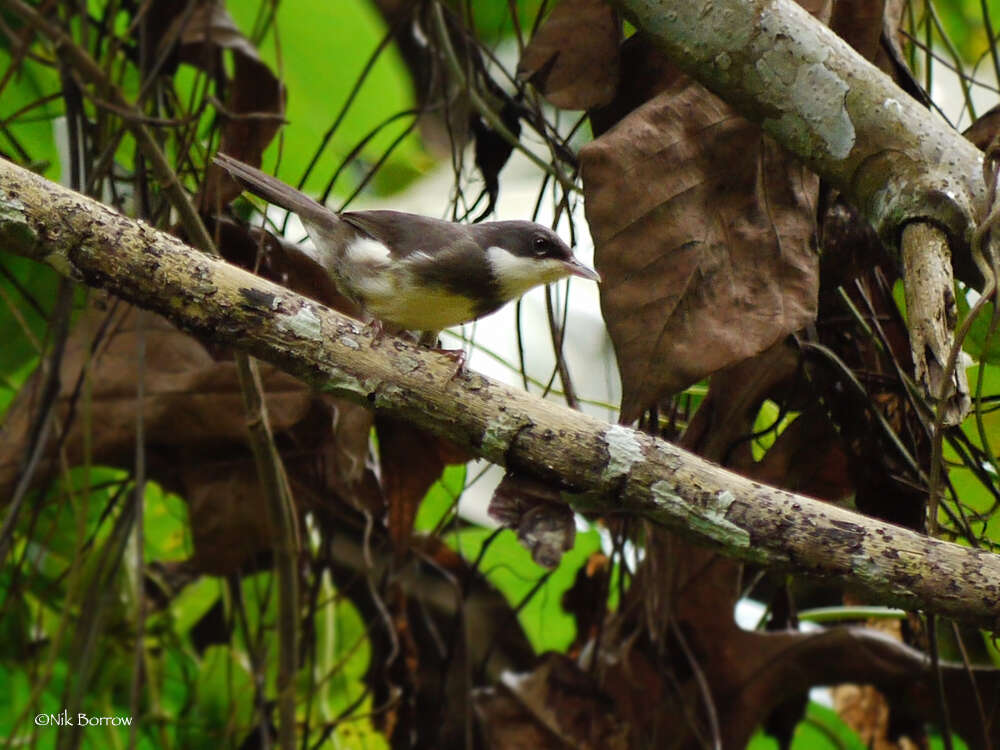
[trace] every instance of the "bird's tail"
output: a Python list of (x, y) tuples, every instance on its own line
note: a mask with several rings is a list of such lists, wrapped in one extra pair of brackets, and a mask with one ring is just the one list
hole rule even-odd
[(267, 201), (298, 214), (303, 223), (330, 232), (341, 230), (342, 222), (338, 215), (302, 192), (286, 184), (278, 179), (235, 158), (225, 154), (220, 153), (214, 157), (214, 161), (247, 189)]

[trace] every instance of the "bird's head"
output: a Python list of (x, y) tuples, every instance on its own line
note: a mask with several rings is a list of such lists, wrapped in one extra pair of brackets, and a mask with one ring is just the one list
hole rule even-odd
[(571, 248), (553, 231), (541, 225), (526, 221), (501, 221), (477, 226), (490, 228), (490, 238), (485, 248), (486, 256), (504, 299), (509, 300), (516, 299), (535, 286), (551, 283), (572, 275), (599, 282), (601, 278), (599, 274), (576, 259)]

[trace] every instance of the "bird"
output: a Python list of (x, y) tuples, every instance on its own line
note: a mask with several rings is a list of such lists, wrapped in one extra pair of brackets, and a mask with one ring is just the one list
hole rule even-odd
[(213, 159), (246, 189), (269, 202), (297, 214), (315, 246), (314, 258), (330, 276), (339, 291), (358, 305), (379, 326), (436, 334), (441, 330), (473, 321), (493, 312), (537, 286), (576, 276), (600, 283), (601, 276), (576, 258), (572, 250), (553, 230), (531, 221), (515, 220), (486, 222), (468, 225), (394, 210), (368, 210), (337, 213), (273, 176), (221, 152)]

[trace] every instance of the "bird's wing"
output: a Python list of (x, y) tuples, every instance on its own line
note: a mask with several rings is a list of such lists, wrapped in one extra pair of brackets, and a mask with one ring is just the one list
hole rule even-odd
[(463, 237), (439, 248), (433, 256), (419, 250), (400, 260), (406, 266), (428, 286), (439, 288), (451, 294), (464, 296), (476, 301), (475, 318), (495, 310), (503, 303), (498, 285), (489, 265), (485, 260), (482, 248), (470, 237)]
[(456, 223), (419, 215), (387, 210), (372, 210), (370, 211), (346, 212), (339, 215), (343, 220), (364, 234), (388, 247), (393, 258), (404, 259), (419, 252), (430, 257), (453, 247), (468, 247), (477, 244), (467, 226)]
[(467, 297), (476, 301), (474, 315), (478, 317), (494, 311), (503, 304), (502, 293), (487, 258), (484, 246), (477, 238), (474, 228), (461, 224), (423, 216), (392, 211), (376, 210), (340, 214), (344, 221), (389, 248), (391, 257), (399, 262), (400, 272), (413, 274), (429, 287), (435, 287), (449, 294)]

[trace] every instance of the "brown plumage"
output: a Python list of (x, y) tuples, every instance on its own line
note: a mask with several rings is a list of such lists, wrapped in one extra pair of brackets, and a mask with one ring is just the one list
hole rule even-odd
[(571, 249), (550, 229), (529, 221), (502, 221), (468, 225), (402, 212), (380, 210), (337, 213), (274, 177), (222, 153), (214, 160), (249, 190), (268, 201), (298, 214), (316, 247), (315, 260), (331, 275), (339, 290), (380, 321), (405, 329), (434, 331), (473, 320), (490, 313), (534, 287), (572, 275), (599, 281), (599, 275), (576, 260)]

